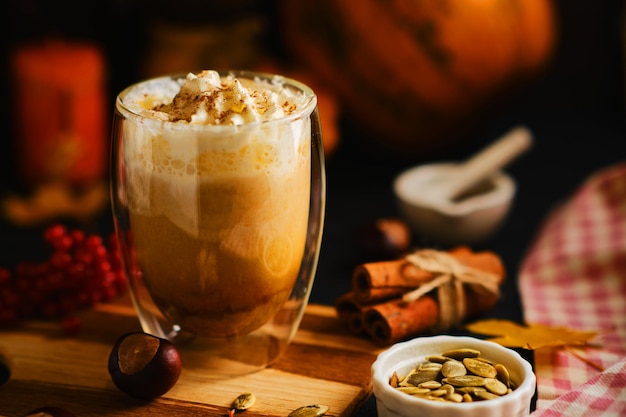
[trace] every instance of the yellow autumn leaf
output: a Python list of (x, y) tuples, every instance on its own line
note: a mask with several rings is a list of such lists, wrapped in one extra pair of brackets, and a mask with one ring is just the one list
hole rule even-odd
[(499, 344), (506, 347), (517, 348), (523, 348), (531, 350), (547, 347), (555, 347), (584, 346), (600, 332), (592, 331), (579, 331), (564, 327), (539, 324), (531, 324), (527, 326), (520, 325), (512, 321), (501, 319), (486, 319), (468, 324), (466, 328), (475, 333), (494, 337), (488, 340)]

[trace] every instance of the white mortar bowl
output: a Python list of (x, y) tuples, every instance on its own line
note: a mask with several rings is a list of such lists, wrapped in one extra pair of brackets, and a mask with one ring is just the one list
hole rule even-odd
[(453, 202), (441, 199), (437, 192), (437, 179), (450, 174), (458, 164), (452, 163), (434, 163), (414, 167), (399, 174), (394, 181), (393, 187), (399, 212), (417, 234), (443, 244), (472, 244), (481, 242), (492, 236), (500, 227), (510, 211), (516, 190), (516, 184), (510, 176), (501, 171), (497, 172), (483, 183), (484, 190), (470, 197), (457, 202)]
[[(443, 336), (419, 337), (406, 342), (397, 343), (379, 354), (372, 366), (372, 381), (377, 410), (379, 417), (521, 417), (530, 415), (531, 400), (535, 392), (536, 380), (531, 365), (516, 352), (495, 343), (475, 338), (458, 336)], [(517, 386), (512, 392), (496, 399), (463, 403), (441, 402), (415, 397), (397, 390), (390, 385), (389, 381), (394, 371), (399, 375), (404, 375), (430, 355), (439, 355), (446, 351), (458, 348), (470, 348), (479, 350), (484, 358), (503, 365), (508, 369), (511, 379)]]

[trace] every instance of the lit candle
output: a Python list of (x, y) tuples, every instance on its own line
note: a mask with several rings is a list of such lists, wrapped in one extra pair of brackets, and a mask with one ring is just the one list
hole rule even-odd
[(76, 185), (85, 185), (103, 179), (106, 170), (107, 140), (104, 77), (104, 61), (100, 50), (94, 45), (59, 42), (49, 42), (23, 46), (16, 51), (12, 63), (14, 76), (18, 169), (21, 179), (29, 185), (49, 181), (61, 181)]

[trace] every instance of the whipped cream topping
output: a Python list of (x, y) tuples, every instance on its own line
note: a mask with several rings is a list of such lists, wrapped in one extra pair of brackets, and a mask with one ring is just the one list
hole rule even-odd
[(295, 111), (298, 106), (297, 99), (293, 92), (283, 87), (277, 78), (274, 84), (263, 85), (262, 90), (258, 84), (245, 79), (239, 79), (232, 76), (221, 76), (217, 71), (206, 70), (197, 74), (189, 73), (179, 91), (169, 103), (156, 104), (151, 110), (155, 111), (161, 119), (173, 122), (186, 122), (191, 124), (210, 125), (240, 125), (253, 122), (278, 119)]

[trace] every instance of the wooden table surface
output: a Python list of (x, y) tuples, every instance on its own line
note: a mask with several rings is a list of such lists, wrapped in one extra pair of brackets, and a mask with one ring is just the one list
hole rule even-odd
[(26, 322), (15, 328), (0, 331), (0, 352), (8, 361), (11, 375), (9, 381), (0, 387), (0, 415), (11, 417), (24, 415), (28, 411), (41, 406), (59, 406), (79, 416), (139, 416), (156, 415), (179, 416), (227, 416), (229, 403), (242, 392), (251, 391), (258, 397), (255, 405), (244, 413), (246, 417), (263, 416), (285, 416), (292, 410), (304, 405), (323, 404), (330, 406), (327, 416), (350, 416), (371, 396), (370, 367), (381, 349), (368, 340), (355, 337), (342, 326), (331, 307), (312, 304), (308, 306), (303, 321), (294, 341), (284, 356), (270, 367), (252, 374), (225, 380), (213, 380), (200, 369), (184, 368), (178, 383), (164, 396), (149, 402), (134, 399), (121, 392), (113, 385), (107, 370), (107, 358), (115, 341), (123, 332), (140, 330), (134, 310), (126, 299), (112, 304), (101, 304), (83, 314), (83, 329), (77, 337), (62, 336), (58, 323), (42, 322)]

